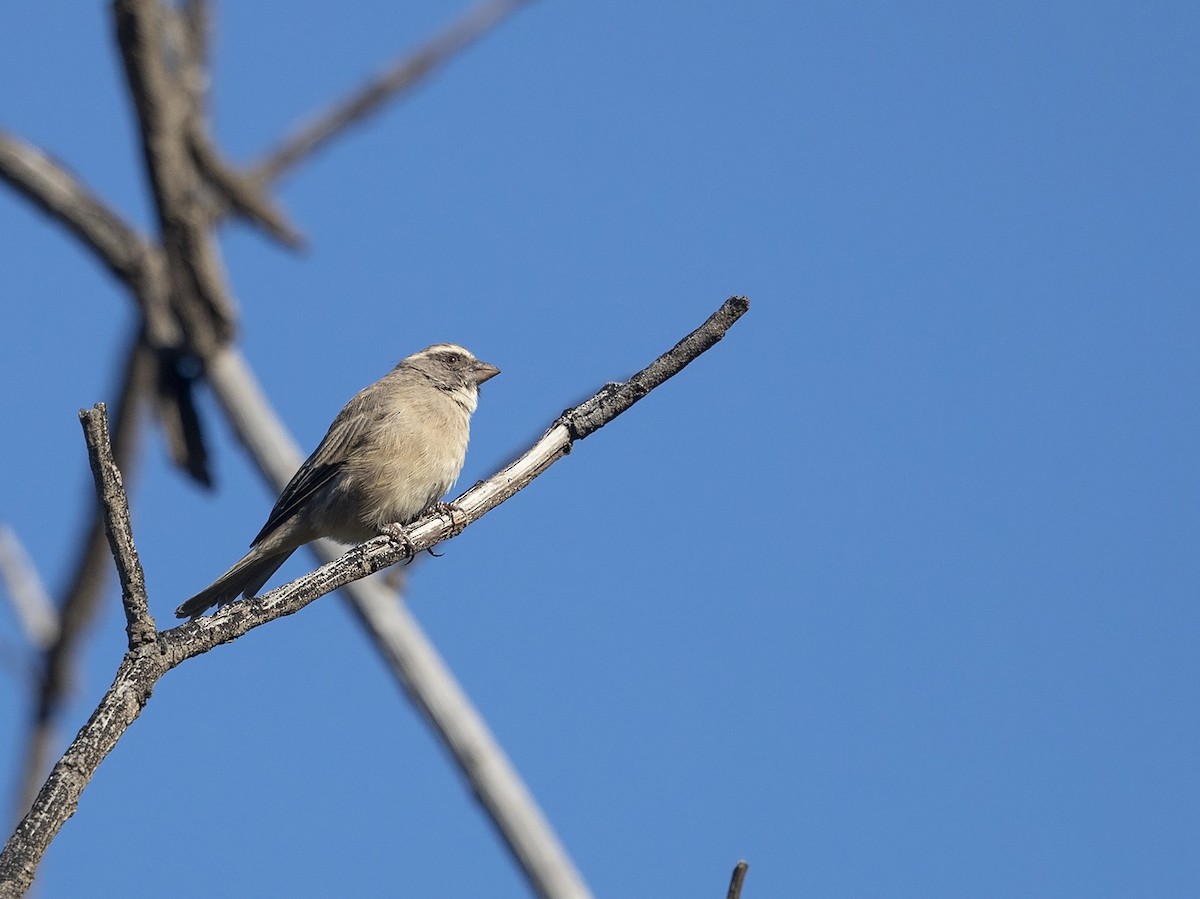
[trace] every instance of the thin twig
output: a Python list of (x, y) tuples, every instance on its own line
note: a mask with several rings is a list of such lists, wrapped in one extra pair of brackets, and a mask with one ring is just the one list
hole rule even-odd
[(305, 238), (274, 203), (262, 188), (262, 182), (236, 170), (223, 159), (203, 125), (197, 122), (193, 126), (189, 144), (195, 164), (207, 182), (232, 208), (248, 221), (259, 226), (286, 246), (299, 251), (306, 246)]
[(727, 899), (740, 899), (743, 883), (748, 870), (748, 863), (744, 860), (739, 860), (735, 866), (733, 871), (729, 888), (727, 894)]
[(134, 543), (128, 501), (119, 469), (115, 463), (109, 438), (107, 411), (104, 403), (98, 403), (90, 410), (80, 410), (79, 416), (84, 431), (97, 497), (101, 507), (107, 537), (122, 588), (122, 601), (127, 623), (126, 629), (129, 649), (133, 650), (157, 637), (157, 627), (149, 612), (144, 574)]
[(382, 109), (384, 104), (416, 85), (456, 54), (485, 35), (511, 14), (528, 4), (531, 0), (484, 0), (423, 45), (288, 138), (252, 169), (253, 176), (262, 183), (273, 181), (349, 128)]
[[(101, 762), (141, 711), (159, 677), (181, 662), (230, 641), (276, 618), (293, 614), (325, 593), (403, 560), (461, 532), (468, 525), (515, 494), (559, 458), (567, 454), (582, 425), (591, 434), (713, 345), (749, 307), (746, 298), (731, 298), (698, 329), (624, 385), (609, 385), (592, 399), (563, 414), (534, 446), (502, 471), (468, 490), (453, 504), (429, 514), (408, 528), (405, 541), (385, 536), (369, 540), (332, 562), (258, 598), (231, 603), (213, 614), (160, 633), (158, 639), (126, 652), (110, 690), (54, 768), (31, 808), (0, 853), (0, 899), (21, 896), (30, 885), (46, 849), (78, 805), (79, 797)], [(537, 885), (542, 896), (584, 895), (545, 892)], [(637, 383), (646, 388), (620, 389)]]
[(210, 61), (212, 37), (212, 10), (208, 0), (184, 0), (176, 9), (166, 8), (168, 21), (174, 23), (178, 34), (179, 78), (189, 99), (187, 142), (197, 169), (207, 183), (218, 195), (207, 214), (211, 224), (219, 218), (226, 203), (248, 221), (261, 227), (282, 243), (296, 250), (305, 246), (304, 239), (253, 177), (238, 171), (226, 162), (216, 145), (209, 130)]

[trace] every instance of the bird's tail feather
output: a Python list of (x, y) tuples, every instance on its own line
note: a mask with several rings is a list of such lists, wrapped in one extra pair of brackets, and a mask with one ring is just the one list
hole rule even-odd
[(196, 618), (213, 605), (223, 605), (235, 599), (238, 595), (253, 596), (295, 550), (290, 548), (273, 554), (264, 554), (260, 548), (254, 548), (212, 584), (179, 606), (175, 613), (178, 618)]

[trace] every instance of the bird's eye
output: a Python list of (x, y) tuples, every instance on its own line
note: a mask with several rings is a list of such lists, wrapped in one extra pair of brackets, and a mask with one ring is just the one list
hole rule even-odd
[(442, 361), (450, 367), (461, 367), (465, 362), (465, 358), (462, 354), (454, 352), (443, 352), (441, 356)]

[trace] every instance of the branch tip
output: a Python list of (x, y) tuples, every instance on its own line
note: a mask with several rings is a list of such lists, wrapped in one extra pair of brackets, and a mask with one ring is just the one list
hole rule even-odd
[(681, 340), (671, 349), (626, 381), (606, 384), (593, 398), (566, 412), (561, 420), (570, 432), (573, 440), (582, 440), (626, 410), (656, 387), (675, 375), (700, 355), (721, 340), (730, 327), (749, 310), (749, 299), (743, 295), (729, 298), (699, 327)]
[(102, 401), (89, 410), (80, 410), (79, 415), (84, 432), (98, 500), (102, 510), (106, 534), (122, 587), (122, 602), (126, 617), (129, 649), (133, 650), (157, 638), (157, 628), (149, 611), (143, 570), (134, 543), (128, 501), (119, 470), (114, 459), (110, 440), (106, 405)]
[(733, 871), (729, 888), (727, 894), (727, 899), (740, 899), (743, 883), (748, 870), (748, 863), (744, 860), (739, 860), (736, 864)]

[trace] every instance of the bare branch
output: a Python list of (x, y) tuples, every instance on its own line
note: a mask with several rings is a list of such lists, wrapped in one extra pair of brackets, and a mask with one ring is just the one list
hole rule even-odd
[(226, 163), (211, 137), (208, 121), (208, 110), (211, 79), (209, 69), (212, 34), (212, 11), (208, 0), (185, 0), (177, 9), (167, 5), (163, 10), (167, 27), (166, 46), (171, 49), (176, 77), (187, 100), (187, 143), (198, 172), (217, 195), (204, 214), (209, 222), (215, 222), (224, 210), (225, 203), (252, 223), (261, 227), (285, 245), (297, 250), (304, 246), (303, 238), (266, 194), (261, 183)]
[(114, 0), (112, 8), (117, 37), (130, 89), (139, 118), (143, 152), (152, 187), (170, 279), (172, 307), (182, 324), (188, 345), (201, 357), (233, 336), (235, 316), (234, 305), (225, 288), (223, 271), (203, 203), (197, 201), (203, 187), (186, 142), (196, 108), (179, 72), (170, 68), (165, 43), (168, 14), (156, 0)]
[(261, 181), (237, 171), (224, 161), (204, 127), (196, 122), (190, 136), (190, 148), (197, 168), (211, 187), (238, 213), (253, 224), (257, 224), (282, 243), (293, 249), (302, 249), (307, 245), (304, 237), (265, 193)]
[(141, 312), (146, 332), (145, 342), (156, 349), (156, 355), (146, 357), (156, 362), (158, 374), (155, 384), (156, 409), (174, 462), (204, 486), (211, 485), (206, 453), (192, 395), (192, 380), (183, 376), (182, 354), (179, 349), (183, 337), (170, 303), (170, 288), (164, 255), (92, 195), (78, 180), (40, 151), (0, 131), (0, 175), (46, 213), (74, 233), (129, 290)]
[(209, 74), (213, 29), (211, 4), (206, 0), (183, 0), (176, 14), (183, 31), (181, 42), (186, 59), (184, 66), (186, 73), (185, 83), (198, 115), (206, 110), (211, 79)]
[(211, 482), (205, 448), (193, 401), (191, 380), (184, 378), (180, 347), (184, 337), (171, 306), (167, 267), (164, 255), (91, 194), (78, 180), (39, 150), (0, 131), (0, 176), (83, 241), (110, 271), (127, 285), (141, 312), (146, 331), (146, 343), (156, 349), (157, 379), (155, 385), (156, 408), (174, 462), (207, 487)]
[(484, 0), (418, 49), (301, 129), (263, 159), (253, 170), (254, 177), (262, 183), (271, 182), (349, 128), (382, 109), (383, 105), (417, 84), (457, 53), (485, 35), (511, 14), (528, 4), (531, 0)]
[(727, 894), (727, 899), (740, 899), (742, 889), (745, 877), (748, 871), (748, 863), (744, 860), (739, 860), (735, 866), (732, 874), (731, 881)]
[(79, 416), (83, 427), (98, 500), (101, 506), (107, 536), (122, 588), (122, 601), (126, 617), (128, 645), (131, 650), (156, 639), (157, 630), (153, 617), (149, 614), (144, 574), (134, 543), (128, 502), (120, 472), (115, 463), (109, 438), (106, 404), (98, 403), (90, 410), (81, 410)]
[(157, 377), (155, 387), (156, 408), (174, 462), (207, 487), (211, 482), (203, 439), (192, 395), (192, 381), (184, 376), (180, 349), (184, 337), (171, 306), (171, 288), (164, 254), (105, 206), (66, 170), (37, 149), (0, 131), (0, 175), (42, 210), (73, 232), (129, 290), (140, 310), (145, 327), (145, 342), (156, 350)]
[(0, 855), (0, 899), (15, 899), (24, 895), (31, 884), (42, 856), (65, 822), (76, 810), (80, 795), (97, 768), (142, 709), (154, 684), (169, 667), (163, 655), (150, 643), (127, 653), (118, 668), (113, 683), (92, 715), (54, 767), (28, 813), (22, 819)]
[(57, 613), (37, 571), (15, 531), (6, 524), (0, 522), (0, 574), (19, 621), (31, 645), (40, 650), (45, 650), (57, 637), (59, 626)]
[(144, 239), (91, 193), (63, 166), (36, 147), (0, 130), (0, 177), (52, 218), (64, 225), (84, 243), (117, 278), (127, 283), (136, 284), (141, 280), (150, 248)]
[[(573, 433), (584, 423), (591, 434), (714, 344), (749, 306), (744, 298), (731, 298), (695, 332), (624, 385), (610, 385), (586, 403), (564, 413), (533, 447), (502, 471), (467, 491), (455, 503), (430, 513), (407, 529), (405, 541), (384, 536), (365, 542), (333, 562), (259, 598), (231, 603), (213, 614), (161, 633), (158, 640), (128, 651), (107, 694), (53, 770), (31, 808), (0, 853), (0, 899), (23, 895), (50, 843), (77, 806), (79, 797), (103, 759), (140, 712), (158, 678), (184, 660), (231, 641), (266, 622), (294, 613), (323, 594), (407, 558), (461, 532), (463, 528), (519, 491), (570, 449)], [(585, 887), (571, 893), (550, 892), (548, 885), (537, 883), (542, 896), (587, 895)], [(621, 388), (636, 382), (646, 386), (644, 391), (622, 392)], [(595, 406), (606, 393), (610, 399)]]
[[(583, 888), (575, 868), (494, 738), (413, 618), (375, 583), (358, 580), (349, 591), (354, 610), (415, 704), (426, 716), (490, 814), (500, 833), (542, 896), (579, 895), (572, 882)], [(487, 483), (466, 493), (457, 503), (472, 519), (514, 493), (568, 450), (573, 439), (581, 439), (624, 410), (716, 342), (749, 305), (744, 298), (734, 298), (726, 302), (703, 326), (624, 385), (608, 385), (594, 398), (563, 417), (533, 449)], [(303, 459), (261, 392), (243, 361), (228, 348), (209, 362), (208, 377), (234, 428), (269, 481), (281, 490)], [(314, 548), (326, 562), (340, 557), (340, 549), (325, 540)]]
[(45, 213), (77, 236), (112, 274), (129, 287), (144, 319), (149, 341), (154, 346), (175, 346), (180, 340), (179, 328), (168, 309), (165, 263), (159, 250), (98, 199), (66, 169), (39, 149), (0, 130), (0, 176)]
[[(196, 417), (190, 403), (190, 381), (180, 388), (169, 377), (187, 370), (179, 363), (182, 340), (175, 318), (178, 314), (189, 337), (186, 343), (201, 355), (212, 379), (219, 358), (230, 358), (219, 342), (209, 343), (209, 334), (196, 332), (197, 326), (205, 326), (207, 311), (192, 316), (196, 298), (204, 301), (205, 273), (210, 276), (206, 286), (216, 288), (216, 296), (223, 296), (224, 284), (215, 255), (208, 258), (186, 245), (190, 227), (198, 234), (201, 222), (209, 224), (212, 207), (175, 209), (181, 223), (174, 235), (163, 211), (164, 199), (155, 185), (167, 256), (153, 248), (141, 269), (131, 272), (130, 285), (147, 318), (148, 342), (158, 351), (159, 396), (171, 400), (163, 415), (164, 426), (178, 419), (175, 431), (185, 436), (196, 429), (187, 423)], [(143, 125), (143, 141), (153, 182), (156, 173), (155, 154), (168, 177), (179, 177), (177, 197), (194, 200), (204, 192), (198, 189), (219, 180), (203, 164), (204, 151), (186, 143), (186, 128), (193, 134), (200, 104), (196, 99), (194, 71), (171, 72), (169, 54), (162, 43), (175, 37), (177, 54), (182, 43), (173, 35), (163, 33), (176, 27), (177, 21), (162, 22), (162, 8), (150, 0), (117, 1), (114, 10), (131, 85)], [(469, 720), (435, 724), (456, 753), (482, 800), (542, 895), (586, 895), (586, 889), (497, 746), (494, 755), (476, 754), (475, 750), (493, 740), (480, 719), (474, 736)], [(447, 717), (436, 677), (423, 673), (419, 655), (424, 638), (415, 624), (394, 601), (387, 601), (373, 584), (356, 584), (352, 589), (359, 596), (355, 608), (380, 650), (398, 671), (406, 664), (413, 669), (400, 675), (402, 683), (430, 718)], [(475, 21), (476, 35), (469, 35), (469, 27), (455, 36), (453, 27), (445, 36), (449, 42), (439, 49), (436, 40), (425, 49), (433, 55), (417, 58), (393, 71), (398, 76), (382, 94), (374, 94), (356, 115), (365, 115), (396, 92), (412, 84), (452, 52), (491, 26), (484, 16)], [(550, 836), (550, 856), (556, 849), (561, 857), (558, 871), (529, 860), (546, 849), (535, 842), (539, 827)], [(526, 813), (513, 810), (513, 801), (503, 795), (506, 775), (513, 790), (525, 798), (530, 837), (524, 837), (513, 823)], [(495, 21), (523, 3), (491, 3), (476, 12), (497, 11)], [(184, 156), (177, 146), (150, 145), (180, 135), (180, 125), (184, 126)], [(446, 671), (446, 679), (469, 714), (465, 718), (475, 714)], [(595, 428), (582, 418), (571, 436), (584, 436)], [(174, 339), (157, 338), (168, 331), (154, 324), (165, 319), (175, 330)], [(330, 132), (304, 152), (310, 152), (334, 134)], [(435, 662), (440, 663), (431, 647), (424, 643)], [(176, 108), (155, 108), (160, 101)], [(192, 59), (202, 59), (202, 52), (192, 52)], [(294, 471), (298, 456), (283, 478)], [(458, 25), (470, 25), (471, 15)], [(373, 593), (378, 603), (367, 600)], [(175, 167), (167, 163), (184, 161)]]
[(189, 40), (180, 40), (173, 58), (169, 52), (171, 31), (185, 31), (174, 11), (165, 10), (157, 0), (114, 0), (112, 11), (130, 90), (139, 116), (141, 141), (157, 210), (168, 279), (169, 304), (183, 331), (179, 345), (160, 345), (158, 393), (163, 423), (172, 439), (173, 457), (196, 479), (207, 486), (211, 482), (200, 420), (195, 410), (187, 356), (191, 353), (202, 358), (230, 340), (234, 331), (234, 305), (226, 287), (223, 268), (211, 228), (210, 203), (205, 202), (205, 184), (195, 164), (188, 138), (199, 131), (199, 109)]
[(736, 296), (729, 299), (699, 328), (626, 382), (610, 384), (589, 400), (564, 415), (565, 423), (569, 426), (572, 439), (583, 439), (626, 410), (650, 391), (674, 375), (721, 339), (730, 326), (749, 309), (749, 298)]

